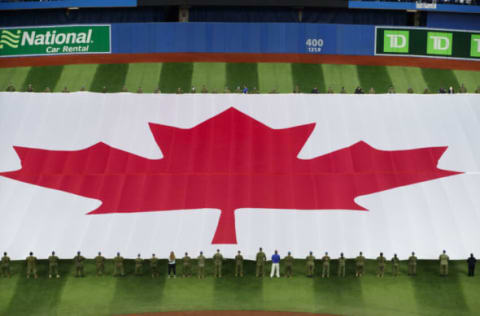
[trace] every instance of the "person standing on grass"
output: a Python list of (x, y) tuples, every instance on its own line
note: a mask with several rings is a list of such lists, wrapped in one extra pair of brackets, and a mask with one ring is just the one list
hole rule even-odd
[(278, 278), (280, 277), (280, 257), (277, 250), (275, 250), (275, 251), (271, 258), (272, 262), (270, 278), (271, 276), (271, 278), (275, 276)]
[(384, 277), (384, 273), (386, 262), (387, 261), (383, 254), (383, 252), (381, 252), (379, 257), (377, 257), (377, 264), (378, 266), (377, 277), (382, 278)]
[(156, 254), (152, 254), (152, 258), (150, 260), (150, 265), (152, 276), (152, 278), (158, 277), (159, 276), (158, 267), (158, 260), (155, 255)]
[(399, 272), (399, 265), (400, 261), (396, 254), (394, 254), (394, 257), (392, 259), (392, 272), (393, 276), (398, 276)]
[(200, 251), (200, 255), (197, 257), (198, 271), (198, 277), (199, 279), (203, 279), (205, 276), (205, 258), (202, 251)]
[(294, 259), (292, 255), (291, 257), (291, 252), (289, 251), (287, 255), (284, 259), (285, 265), (285, 275), (287, 278), (291, 278), (293, 275), (293, 267)]
[(345, 277), (345, 274), (346, 260), (343, 253), (341, 253), (340, 258), (338, 260), (338, 276), (341, 277)]
[(315, 258), (312, 251), (310, 251), (309, 254), (310, 255), (306, 257), (306, 263), (307, 273), (307, 277), (313, 277), (314, 275)]
[(325, 252), (325, 254), (322, 258), (322, 278), (326, 278), (325, 277), (329, 278), (330, 274), (330, 257), (328, 256), (328, 252)]
[(256, 277), (260, 277), (259, 276), (263, 277), (264, 275), (264, 269), (266, 258), (266, 256), (261, 247), (260, 246), (259, 251), (256, 256)]
[(467, 258), (468, 268), (468, 276), (469, 276), (473, 277), (474, 275), (475, 267), (476, 263), (476, 259), (472, 253), (468, 259)]
[(76, 271), (76, 277), (84, 277), (84, 263), (85, 257), (81, 256), (81, 254), (79, 250), (74, 258), (74, 260)]
[(142, 275), (143, 271), (143, 259), (141, 258), (141, 254), (138, 254), (137, 258), (135, 260), (135, 275), (140, 276)]
[(51, 257), (50, 255), (48, 259), (49, 263), (49, 278), (52, 278), (52, 275), (56, 276), (56, 278), (60, 278), (60, 276), (58, 272), (58, 262), (59, 258), (56, 256), (54, 251), (52, 251)]
[(356, 262), (356, 277), (362, 277), (364, 272), (365, 258), (362, 252), (361, 253), (360, 251), (359, 256), (357, 256), (355, 260)]
[(4, 252), (4, 254), (1, 260), (1, 268), (3, 276), (6, 277), (10, 278), (11, 277), (10, 266), (10, 259), (7, 255), (7, 252)]
[(185, 252), (185, 255), (182, 260), (183, 262), (183, 277), (190, 277), (191, 275), (191, 258), (189, 257), (187, 252)]
[(446, 256), (446, 252), (444, 249), (442, 253), (439, 257), (440, 267), (440, 275), (443, 276), (448, 276), (448, 264), (449, 258), (447, 254)]
[(235, 277), (239, 277), (237, 276), (243, 277), (243, 256), (241, 255), (241, 251), (239, 250), (235, 258)]
[(125, 274), (124, 267), (124, 261), (123, 257), (121, 257), (119, 252), (117, 252), (117, 256), (114, 259), (114, 276), (118, 276), (119, 274), (122, 276), (126, 275)]
[(222, 276), (222, 267), (223, 257), (218, 248), (217, 251), (215, 255), (213, 256), (214, 264), (214, 274), (215, 278), (221, 278)]
[(176, 259), (175, 255), (173, 251), (171, 251), (168, 260), (168, 277), (169, 279), (172, 275), (174, 279), (175, 277), (176, 279)]
[(103, 275), (104, 274), (105, 260), (106, 260), (105, 257), (102, 256), (101, 252), (98, 252), (98, 254), (95, 258), (96, 268), (96, 272), (97, 276)]
[(412, 252), (412, 253), (408, 260), (408, 274), (411, 275), (416, 275), (417, 261), (417, 257), (416, 257), (414, 252)]
[(27, 278), (28, 279), (29, 279), (31, 274), (33, 274), (34, 278), (37, 279), (38, 277), (37, 273), (36, 264), (37, 259), (34, 255), (33, 257), (33, 252), (30, 252), (28, 257), (26, 258), (27, 270), (27, 274), (26, 272)]

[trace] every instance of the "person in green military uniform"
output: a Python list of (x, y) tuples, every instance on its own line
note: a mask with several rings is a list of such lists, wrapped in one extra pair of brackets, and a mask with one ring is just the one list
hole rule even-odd
[(214, 264), (214, 274), (215, 278), (221, 278), (222, 276), (222, 267), (223, 257), (221, 254), (219, 249), (217, 249), (217, 251), (215, 255), (213, 256)]
[(399, 272), (399, 267), (400, 261), (396, 254), (394, 254), (394, 256), (391, 261), (392, 263), (392, 275), (394, 276), (398, 276)]
[(322, 278), (329, 278), (330, 274), (330, 257), (328, 256), (328, 252), (325, 252), (325, 254), (322, 258)]
[(341, 252), (340, 257), (338, 260), (338, 276), (341, 277), (345, 277), (345, 274), (346, 260), (343, 253), (342, 254)]
[(384, 273), (386, 264), (386, 260), (387, 261), (383, 254), (383, 252), (381, 252), (379, 258), (378, 256), (376, 260), (377, 262), (377, 277), (382, 278), (384, 277)]
[(360, 277), (363, 276), (364, 270), (365, 260), (365, 256), (364, 258), (362, 251), (361, 253), (360, 251), (359, 256), (357, 256), (355, 260), (356, 264), (356, 277)]
[(266, 260), (266, 256), (261, 247), (260, 246), (259, 251), (256, 255), (256, 277), (264, 277), (265, 265)]
[(96, 268), (96, 272), (97, 276), (103, 275), (105, 270), (105, 261), (106, 261), (105, 257), (102, 256), (101, 252), (98, 252), (98, 254), (95, 258)]
[(191, 275), (191, 258), (189, 257), (187, 252), (185, 252), (185, 255), (182, 260), (183, 262), (183, 277), (190, 277)]
[(158, 259), (153, 252), (151, 259), (150, 260), (150, 267), (152, 275), (152, 278), (158, 277), (159, 276), (158, 267)]
[(440, 275), (443, 276), (448, 276), (448, 264), (449, 258), (444, 249), (442, 253), (439, 257), (440, 267)]
[(114, 261), (114, 272), (113, 276), (117, 276), (119, 275), (123, 276), (125, 275), (124, 266), (124, 258), (120, 256), (120, 254), (118, 251), (117, 254), (113, 261)]
[(198, 278), (201, 279), (205, 278), (205, 258), (202, 251), (201, 251), (199, 256), (197, 257), (198, 271)]
[(81, 254), (79, 250), (74, 258), (74, 262), (76, 271), (76, 277), (84, 277), (84, 265), (85, 257), (81, 256)]
[(136, 259), (135, 260), (135, 275), (137, 276), (141, 276), (143, 273), (143, 264), (144, 260), (141, 258), (141, 254), (138, 254)]
[(307, 277), (312, 277), (314, 276), (315, 258), (312, 251), (310, 251), (309, 254), (310, 255), (306, 257), (306, 261)]
[(37, 259), (34, 255), (33, 257), (33, 252), (30, 252), (28, 257), (26, 258), (27, 270), (26, 275), (27, 273), (27, 280), (33, 273), (34, 278), (37, 279), (38, 277), (37, 273), (36, 264)]
[(290, 251), (289, 251), (284, 259), (285, 271), (285, 275), (287, 278), (291, 278), (293, 275), (293, 267), (294, 259)]
[(10, 264), (10, 259), (7, 254), (5, 251), (1, 260), (1, 265), (2, 275), (9, 278), (11, 277)]
[(58, 256), (56, 256), (54, 251), (52, 251), (52, 253), (49, 257), (48, 259), (49, 263), (49, 278), (52, 278), (52, 274), (56, 276), (56, 278), (60, 278), (60, 276), (58, 272), (58, 263), (59, 259)]
[(243, 277), (243, 255), (242, 257), (241, 252), (240, 249), (237, 253), (237, 254), (235, 257), (235, 277), (239, 277), (237, 276)]
[(408, 275), (416, 275), (417, 261), (417, 257), (416, 257), (414, 252), (412, 252), (412, 253), (408, 260)]

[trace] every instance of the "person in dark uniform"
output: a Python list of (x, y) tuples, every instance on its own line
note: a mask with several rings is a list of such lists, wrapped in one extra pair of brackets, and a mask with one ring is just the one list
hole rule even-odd
[(468, 259), (467, 258), (468, 268), (468, 276), (469, 276), (473, 277), (474, 275), (475, 267), (476, 263), (476, 259), (472, 253)]

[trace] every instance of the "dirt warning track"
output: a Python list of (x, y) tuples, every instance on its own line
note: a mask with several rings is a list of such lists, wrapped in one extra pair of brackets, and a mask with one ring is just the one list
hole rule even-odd
[(151, 53), (149, 54), (94, 54), (26, 57), (18, 57), (0, 58), (0, 68), (13, 67), (42, 66), (77, 64), (100, 64), (123, 63), (168, 62), (220, 62), (241, 63), (272, 62), (299, 63), (338, 64), (366, 65), (383, 66), (408, 66), (426, 68), (469, 70), (480, 70), (480, 61), (457, 60), (432, 58), (377, 56), (326, 55), (302, 54), (264, 54), (242, 53)]

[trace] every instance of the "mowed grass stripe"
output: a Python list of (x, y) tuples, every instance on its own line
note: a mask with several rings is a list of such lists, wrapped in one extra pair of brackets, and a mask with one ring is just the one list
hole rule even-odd
[(322, 67), (325, 84), (326, 88), (331, 87), (335, 93), (339, 93), (343, 86), (348, 93), (353, 93), (355, 88), (360, 85), (357, 71), (357, 67), (354, 65), (343, 65), (323, 64)]
[(126, 76), (128, 72), (129, 64), (100, 64), (97, 68), (92, 82), (90, 86), (90, 91), (98, 92), (102, 91), (104, 86), (108, 92), (120, 92), (124, 85)]
[(192, 77), (193, 71), (193, 63), (164, 63), (161, 72), (160, 76), (159, 83), (160, 90), (164, 93), (175, 93), (179, 87), (184, 92), (190, 92), (191, 88)]
[(459, 262), (449, 261), (449, 275), (446, 277), (439, 276), (439, 265), (438, 261), (426, 260), (422, 260), (417, 265), (417, 276), (411, 278), (411, 282), (413, 287), (418, 309), (421, 314), (439, 315), (440, 311), (445, 315), (460, 315), (469, 314), (470, 308), (467, 304), (464, 295), (465, 295), (461, 284), (458, 278), (465, 277), (464, 262)]
[(162, 63), (131, 63), (129, 66), (126, 78), (125, 83), (126, 88), (131, 92), (137, 92), (140, 86), (143, 92), (151, 93), (155, 91), (158, 87), (158, 79), (160, 76), (162, 69)]
[(262, 93), (267, 93), (275, 91), (279, 93), (292, 93), (294, 88), (292, 76), (292, 68), (291, 64), (287, 63), (257, 63), (258, 71), (258, 75), (259, 85)]
[(392, 83), (397, 93), (406, 93), (409, 88), (413, 89), (414, 93), (422, 93), (427, 86), (425, 82), (420, 68), (416, 67), (407, 67), (391, 66), (387, 66), (387, 71), (392, 81)]
[(33, 279), (31, 276), (29, 280), (25, 277), (26, 273), (26, 266), (22, 260), (22, 265), (16, 265), (16, 272), (18, 276), (15, 292), (9, 303), (8, 307), (3, 315), (52, 315), (56, 315), (56, 308), (59, 301), (64, 286), (69, 274), (70, 274), (74, 263), (70, 260), (62, 260), (59, 266), (60, 279), (53, 278), (48, 280), (48, 260), (42, 260), (37, 262), (37, 272), (39, 276), (38, 280)]
[(97, 68), (97, 64), (88, 64), (84, 65), (65, 65), (57, 85), (54, 91), (62, 91), (66, 86), (69, 91), (79, 91), (83, 86), (87, 91), (91, 85), (95, 75)]
[(310, 93), (315, 86), (320, 92), (324, 92), (327, 90), (322, 67), (320, 64), (310, 64), (292, 63), (291, 66), (292, 85), (293, 85), (291, 92), (297, 85), (302, 93)]
[(392, 82), (385, 66), (370, 66), (358, 65), (357, 68), (358, 76), (361, 86), (367, 94), (372, 87), (376, 93), (386, 93), (391, 86), (392, 86)]
[(421, 71), (424, 79), (431, 93), (437, 93), (440, 88), (444, 88), (448, 90), (449, 86), (453, 86), (454, 90), (458, 90), (459, 84), (455, 75), (452, 70), (438, 69), (426, 68), (422, 68)]
[(226, 66), (226, 84), (233, 93), (239, 86), (242, 90), (245, 84), (251, 92), (255, 87), (257, 91), (263, 88), (259, 86), (258, 73), (258, 67), (257, 63), (228, 63)]
[(223, 92), (226, 82), (226, 63), (217, 63), (199, 62), (193, 64), (192, 86), (195, 87), (197, 92), (201, 92), (204, 85), (207, 88), (208, 92)]
[(9, 84), (13, 84), (16, 90), (16, 91), (20, 91), (30, 70), (30, 67), (18, 67), (14, 68), (0, 68), (0, 87), (1, 91), (5, 91)]
[(40, 66), (36, 67), (31, 67), (23, 83), (22, 88), (25, 92), (29, 84), (31, 84), (34, 91), (37, 92), (42, 92), (48, 87), (52, 91), (55, 89), (62, 73), (64, 66)]
[(480, 87), (480, 71), (471, 71), (457, 70), (453, 70), (453, 72), (456, 78), (457, 78), (457, 82), (461, 85), (463, 83), (466, 88), (468, 93), (474, 93), (477, 88)]

